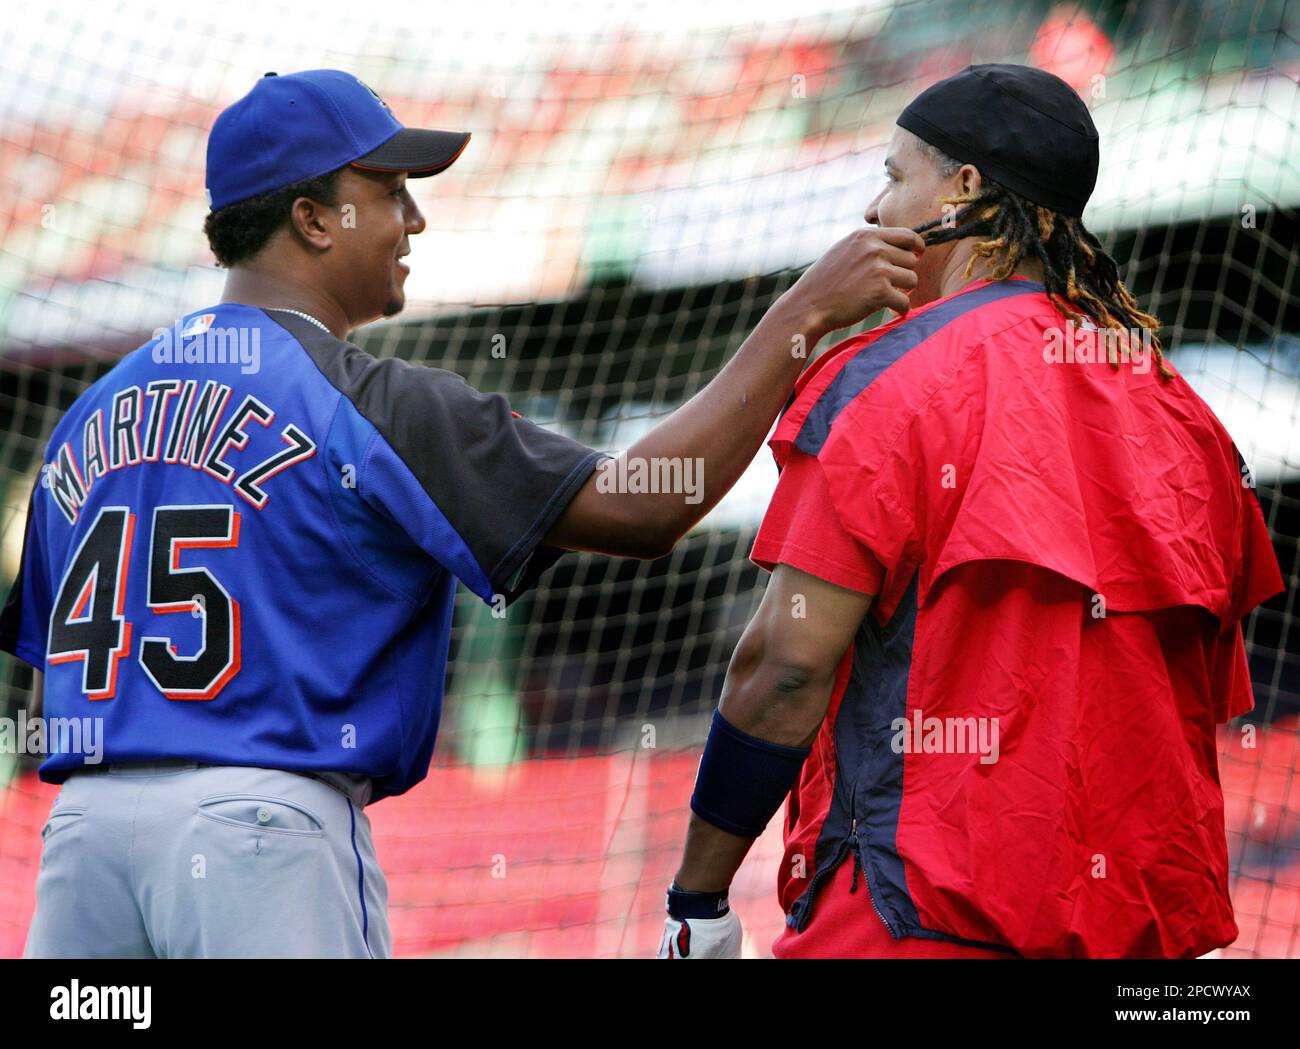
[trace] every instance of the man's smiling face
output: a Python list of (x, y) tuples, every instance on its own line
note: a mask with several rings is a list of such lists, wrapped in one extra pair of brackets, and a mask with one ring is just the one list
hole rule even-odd
[[(426, 229), (425, 219), (409, 193), (406, 174), (371, 171), (350, 167), (341, 173), (338, 196), (340, 213), (334, 242), (339, 251), (330, 265), (340, 284), (339, 294), (348, 305), (349, 316), (355, 318), (390, 317), (400, 312), (405, 304), (404, 284), (410, 268), (401, 260), (410, 250), (409, 237)], [(346, 209), (349, 204), (354, 208), (350, 215)]]

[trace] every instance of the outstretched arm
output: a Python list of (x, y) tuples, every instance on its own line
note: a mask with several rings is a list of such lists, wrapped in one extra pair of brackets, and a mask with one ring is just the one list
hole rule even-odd
[(915, 266), (924, 248), (921, 238), (909, 229), (863, 228), (837, 242), (771, 307), (735, 355), (703, 390), (621, 454), (632, 466), (666, 460), (699, 460), (702, 488), (688, 503), (681, 492), (601, 491), (601, 469), (590, 477), (543, 542), (548, 546), (646, 558), (662, 556), (730, 490), (755, 455), (817, 342), (829, 332), (852, 325), (884, 306), (904, 315), (910, 306), (906, 293), (916, 286)]

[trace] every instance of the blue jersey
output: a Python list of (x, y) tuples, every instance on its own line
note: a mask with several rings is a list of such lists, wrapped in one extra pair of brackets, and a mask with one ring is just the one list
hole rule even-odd
[[(186, 317), (126, 357), (76, 401), (54, 429), (30, 504), (22, 566), (0, 619), (0, 646), (45, 672), (45, 718), (101, 718), (102, 761), (119, 762), (173, 759), (310, 772), (341, 771), (371, 777), (375, 799), (405, 791), (427, 774), (439, 719), (457, 578), (486, 602), (509, 603), (562, 553), (540, 543), (595, 468), (600, 454), (515, 415), (502, 396), (480, 394), (451, 372), (371, 356), (287, 311), (222, 304)], [(39, 774), (58, 783), (85, 760), (70, 750), (50, 753)]]

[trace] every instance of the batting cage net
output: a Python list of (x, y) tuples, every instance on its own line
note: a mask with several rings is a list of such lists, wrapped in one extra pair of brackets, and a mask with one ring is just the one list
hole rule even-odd
[[(1226, 424), (1250, 467), (1288, 587), (1245, 623), (1257, 707), (1220, 731), (1220, 750), (1239, 938), (1224, 956), (1300, 957), (1300, 656), (1292, 592), (1300, 566), (1300, 300), (1297, 295), (1300, 122), (1300, 7), (1281, 0), (1058, 4), (977, 0), (810, 0), (796, 17), (771, 0), (626, 4), (552, 0), (377, 8), (340, 1), (182, 4), (124, 2), (51, 4), (9, 21), (0, 38), (0, 539), (0, 583), (17, 573), (28, 497), (58, 416), (120, 356), (178, 317), (219, 300), (223, 279), (203, 238), (205, 137), (216, 115), (267, 71), (344, 67), (376, 90), (406, 125), (472, 130), (471, 146), (445, 175), (411, 185), (429, 225), (412, 243), (405, 313), (354, 336), (368, 350), (454, 370), (479, 389), (506, 393), (517, 412), (604, 450), (623, 448), (713, 377), (776, 297), (835, 240), (857, 226), (882, 183), (884, 150), (898, 113), (923, 87), (974, 62), (1017, 61), (1051, 70), (1079, 89), (1101, 133), (1101, 177), (1085, 217), (1145, 309), (1159, 316), (1172, 360)], [(430, 775), (413, 792), (370, 809), (388, 884), (398, 955), (646, 956), (657, 944), (665, 891), (678, 859), (696, 765), (730, 655), (761, 594), (766, 576), (746, 559), (777, 474), (765, 449), (736, 488), (671, 554), (652, 563), (570, 554), (504, 614), (460, 591), (442, 730)], [(0, 955), (20, 954), (33, 908), (42, 826), (57, 788), (41, 783), (14, 727), (31, 698), (31, 669), (0, 656), (0, 784)], [(763, 957), (783, 920), (775, 895), (781, 820), (776, 818), (747, 860), (731, 896), (747, 927), (746, 953)]]

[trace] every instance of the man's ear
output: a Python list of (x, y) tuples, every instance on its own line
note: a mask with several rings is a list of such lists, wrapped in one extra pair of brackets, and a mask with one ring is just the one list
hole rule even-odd
[(299, 197), (294, 200), (290, 210), (289, 226), (294, 235), (303, 243), (322, 251), (327, 250), (333, 243), (330, 210), (327, 206), (308, 197)]
[(964, 163), (957, 173), (959, 189), (962, 196), (978, 196), (982, 189), (982, 177), (977, 169), (972, 165)]

